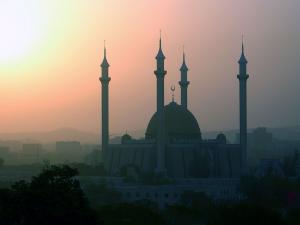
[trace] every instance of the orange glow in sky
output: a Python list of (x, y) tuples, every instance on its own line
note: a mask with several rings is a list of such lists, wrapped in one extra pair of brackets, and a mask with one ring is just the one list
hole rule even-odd
[(166, 63), (165, 98), (167, 104), (171, 99), (169, 88), (172, 84), (176, 84), (175, 99), (179, 102), (179, 68), (181, 64), (182, 47), (184, 43), (190, 70), (188, 76), (191, 83), (189, 87), (189, 107), (198, 120), (202, 130), (220, 130), (238, 128), (238, 100), (237, 61), (240, 53), (241, 33), (245, 35), (246, 55), (249, 61), (249, 126), (278, 126), (294, 124), (300, 124), (300, 113), (299, 100), (290, 96), (299, 96), (300, 70), (300, 29), (297, 21), (300, 21), (300, 1), (262, 0), (200, 0), (65, 0), (39, 0), (0, 0), (0, 102), (0, 132), (51, 130), (62, 127), (71, 127), (88, 131), (99, 132), (101, 124), (100, 117), (100, 83), (98, 79), (103, 52), (103, 40), (106, 40), (111, 79), (110, 88), (110, 129), (114, 133), (144, 129), (155, 110), (155, 57), (158, 46), (159, 30), (162, 29), (163, 49), (166, 56)]

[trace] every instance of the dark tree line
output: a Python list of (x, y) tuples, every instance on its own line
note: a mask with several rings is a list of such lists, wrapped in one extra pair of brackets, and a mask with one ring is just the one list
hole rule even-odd
[(162, 217), (157, 211), (145, 204), (123, 204), (115, 202), (114, 204), (107, 204), (107, 202), (113, 199), (119, 199), (115, 192), (109, 190), (104, 186), (97, 191), (101, 193), (99, 200), (106, 204), (96, 208), (91, 208), (85, 194), (82, 190), (78, 181), (74, 177), (78, 174), (78, 170), (65, 165), (63, 166), (51, 166), (47, 167), (37, 176), (32, 178), (31, 182), (20, 181), (13, 184), (10, 188), (0, 189), (0, 225), (107, 225), (111, 225), (115, 224), (122, 225), (129, 225), (150, 224), (163, 225), (164, 221)]
[(300, 224), (300, 208), (298, 196), (300, 189), (300, 181), (283, 178), (269, 177), (260, 178), (250, 177), (242, 178), (241, 190), (249, 197), (242, 202), (214, 202), (203, 193), (187, 192), (181, 196), (181, 201), (176, 205), (170, 206), (163, 210), (159, 210), (155, 204), (147, 202), (131, 203), (120, 203), (115, 192), (109, 190), (104, 186), (100, 188), (95, 188), (95, 192), (101, 192), (97, 200), (103, 203), (92, 208), (75, 177), (79, 171), (68, 166), (48, 166), (37, 176), (30, 181), (20, 181), (13, 184), (10, 188), (0, 189), (0, 225), (123, 225), (196, 225), (200, 224), (211, 225), (239, 225), (243, 224), (252, 225), (289, 225)]
[(97, 218), (95, 212), (90, 208), (78, 181), (72, 178), (77, 174), (77, 170), (66, 166), (51, 166), (51, 167), (44, 169), (40, 175), (33, 177), (30, 182), (22, 181), (17, 182), (9, 189), (4, 189), (0, 190), (0, 225), (7, 225), (64, 225), (68, 224), (79, 225), (97, 225)]
[(300, 169), (300, 168), (297, 167), (300, 165), (299, 162), (299, 153), (297, 149), (294, 149), (294, 150), (293, 154), (288, 156), (284, 157), (283, 162), (283, 170), (286, 176), (291, 177), (297, 176), (296, 175), (300, 172), (296, 170)]

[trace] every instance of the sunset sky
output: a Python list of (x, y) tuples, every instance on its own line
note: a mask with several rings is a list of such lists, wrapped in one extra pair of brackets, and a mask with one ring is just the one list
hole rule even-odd
[(155, 110), (156, 102), (155, 56), (158, 48), (159, 30), (162, 29), (163, 49), (166, 59), (165, 99), (167, 104), (171, 99), (170, 85), (176, 84), (175, 100), (180, 103), (179, 73), (182, 57), (182, 46), (185, 46), (187, 64), (190, 69), (188, 76), (191, 83), (189, 87), (189, 108), (198, 120), (202, 131), (232, 129), (238, 128), (238, 81), (236, 77), (238, 70), (237, 61), (240, 55), (241, 37), (243, 33), (250, 77), (248, 81), (248, 127), (265, 126), (273, 127), (300, 125), (300, 0), (294, 0), (63, 0), (0, 0), (0, 132), (39, 131), (66, 127), (70, 127), (86, 131), (100, 132), (100, 65), (103, 55), (103, 42), (106, 41), (111, 80), (110, 85), (110, 129), (113, 133), (144, 129)]

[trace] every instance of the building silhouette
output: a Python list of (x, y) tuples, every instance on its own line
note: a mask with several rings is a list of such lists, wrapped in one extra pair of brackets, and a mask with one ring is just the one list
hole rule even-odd
[(246, 65), (247, 61), (244, 52), (244, 46), (242, 43), (242, 51), (239, 63), (239, 73), (238, 77), (240, 84), (240, 132), (241, 136), (239, 144), (231, 144), (227, 143), (226, 136), (221, 133), (214, 139), (208, 140), (202, 139), (200, 127), (192, 112), (188, 108), (188, 86), (190, 83), (188, 80), (188, 68), (186, 64), (185, 54), (183, 51), (183, 61), (179, 70), (180, 72), (181, 104), (176, 103), (173, 98), (171, 102), (165, 105), (164, 100), (164, 78), (167, 73), (164, 66), (165, 58), (162, 47), (162, 41), (160, 36), (159, 43), (159, 48), (156, 58), (156, 69), (154, 72), (157, 81), (156, 86), (157, 104), (156, 111), (151, 118), (145, 132), (145, 138), (141, 140), (136, 140), (126, 133), (122, 138), (122, 144), (109, 144), (109, 138), (108, 87), (110, 79), (108, 72), (109, 65), (107, 60), (106, 51), (104, 47), (104, 58), (101, 65), (102, 73), (100, 80), (102, 84), (102, 149), (103, 155), (102, 160), (105, 167), (110, 176), (118, 176), (125, 167), (132, 167), (137, 168), (140, 173), (161, 175), (165, 177), (182, 178), (219, 177), (227, 178), (238, 177), (246, 170), (247, 132), (247, 109), (246, 82), (248, 77)]

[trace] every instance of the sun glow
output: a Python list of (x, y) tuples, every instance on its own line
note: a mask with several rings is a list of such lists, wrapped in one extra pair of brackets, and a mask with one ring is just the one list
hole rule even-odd
[(41, 21), (39, 15), (40, 14), (37, 9), (37, 5), (31, 4), (27, 1), (5, 0), (1, 0), (0, 7), (0, 27), (1, 31), (0, 40), (0, 63), (13, 61), (24, 57), (30, 53), (33, 49), (40, 36), (40, 32), (39, 28), (41, 24)]

